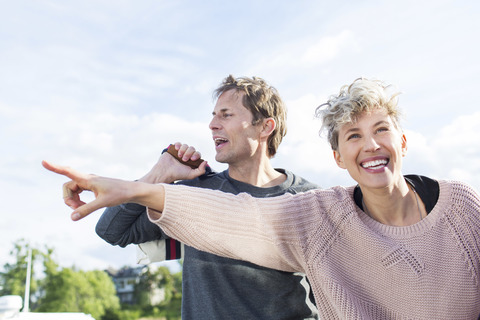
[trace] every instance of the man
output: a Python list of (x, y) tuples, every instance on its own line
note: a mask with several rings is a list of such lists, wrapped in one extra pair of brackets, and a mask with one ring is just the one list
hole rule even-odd
[[(289, 193), (298, 193), (319, 187), (283, 169), (274, 169), (270, 162), (286, 132), (286, 109), (276, 89), (268, 85), (263, 79), (228, 76), (215, 91), (217, 101), (212, 114), (211, 129), (216, 151), (216, 161), (228, 164), (228, 169), (220, 173), (208, 173), (190, 180), (183, 180), (176, 183), (205, 188), (215, 189), (236, 194), (245, 192), (257, 197), (269, 197)], [(316, 319), (317, 315), (309, 285), (304, 275), (276, 271), (240, 261), (224, 258), (185, 246), (183, 272), (182, 319)], [(167, 238), (162, 230), (148, 220), (145, 207), (135, 204), (127, 204), (106, 209), (98, 222), (96, 230), (99, 236), (114, 245), (125, 246), (132, 243), (138, 244)], [(151, 171), (139, 181), (153, 183), (163, 182), (170, 183), (179, 179), (192, 178), (199, 175), (203, 169), (192, 169), (177, 162), (165, 152)], [(179, 154), (184, 160), (199, 158), (199, 154), (187, 146), (176, 144)]]

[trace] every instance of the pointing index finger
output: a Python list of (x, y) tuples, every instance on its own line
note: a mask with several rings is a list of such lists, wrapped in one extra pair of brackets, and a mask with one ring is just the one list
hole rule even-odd
[(71, 168), (51, 163), (47, 161), (43, 160), (42, 163), (43, 167), (48, 170), (58, 174), (63, 175), (73, 180), (77, 180), (83, 178), (84, 178), (82, 174), (78, 172)]

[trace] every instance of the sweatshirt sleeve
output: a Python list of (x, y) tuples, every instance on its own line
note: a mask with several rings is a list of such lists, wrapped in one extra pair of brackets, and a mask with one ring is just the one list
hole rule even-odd
[(97, 223), (95, 230), (98, 236), (113, 245), (117, 245), (121, 247), (125, 247), (130, 244), (137, 244), (144, 243), (148, 241), (163, 239), (167, 237), (158, 226), (150, 222), (147, 216), (145, 207), (137, 204), (129, 203), (107, 208), (102, 215)]
[(157, 224), (169, 235), (188, 245), (192, 246), (200, 250), (230, 258), (244, 260), (266, 267), (289, 272), (305, 272), (304, 253), (308, 237), (302, 235), (311, 230), (313, 225), (309, 220), (315, 203), (314, 193), (310, 191), (296, 195), (286, 194), (281, 196), (269, 198), (255, 198), (245, 193), (234, 195), (214, 190), (177, 186), (165, 185), (165, 208), (160, 218), (156, 220), (149, 214), (151, 221)]

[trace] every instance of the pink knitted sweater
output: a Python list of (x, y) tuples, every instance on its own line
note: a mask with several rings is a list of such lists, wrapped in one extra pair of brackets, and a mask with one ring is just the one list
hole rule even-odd
[(477, 319), (480, 313), (480, 197), (471, 187), (459, 182), (439, 181), (440, 193), (437, 204), (426, 218), (414, 225), (403, 227), (394, 227), (381, 224), (369, 217), (354, 204), (352, 187), (336, 187), (324, 190), (315, 190), (295, 195), (288, 194), (273, 198), (253, 198), (247, 194), (233, 195), (211, 190), (165, 184), (166, 196), (165, 209), (161, 218), (155, 221), (166, 233), (186, 244), (218, 255), (244, 260), (267, 267), (292, 272), (304, 272), (311, 282), (321, 319)]

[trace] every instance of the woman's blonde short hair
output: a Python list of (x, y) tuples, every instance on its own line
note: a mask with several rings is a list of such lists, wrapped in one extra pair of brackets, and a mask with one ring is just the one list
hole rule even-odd
[(396, 127), (400, 130), (400, 120), (401, 112), (398, 107), (398, 96), (400, 92), (394, 90), (393, 86), (389, 85), (385, 85), (382, 81), (360, 78), (355, 80), (352, 84), (342, 86), (338, 95), (331, 96), (327, 102), (316, 108), (316, 116), (321, 119), (322, 123), (320, 133), (326, 132), (327, 138), (333, 150), (338, 150), (338, 138), (339, 130), (344, 124), (355, 123), (359, 116), (365, 112), (369, 113), (376, 109), (380, 109), (385, 110), (392, 119)]

